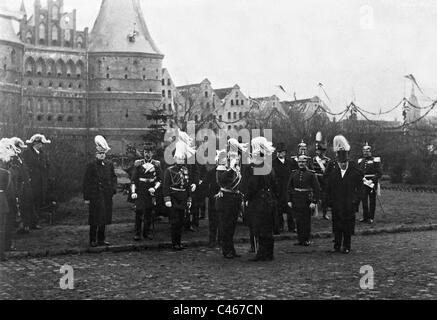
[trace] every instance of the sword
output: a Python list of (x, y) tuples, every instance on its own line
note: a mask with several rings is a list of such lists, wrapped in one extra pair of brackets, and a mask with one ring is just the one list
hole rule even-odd
[(383, 215), (385, 215), (385, 213), (383, 207), (382, 202), (380, 198), (380, 196), (376, 195), (376, 199), (377, 198), (381, 208)]

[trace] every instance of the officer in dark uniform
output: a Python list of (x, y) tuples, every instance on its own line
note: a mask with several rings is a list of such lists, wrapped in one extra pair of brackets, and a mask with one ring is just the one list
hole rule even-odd
[[(316, 151), (315, 149), (316, 155), (312, 160), (313, 170), (314, 170), (320, 186), (323, 195), (325, 188), (324, 175), (329, 163), (331, 159), (325, 155), (327, 148), (327, 143), (322, 141), (322, 136), (319, 131), (316, 136)], [(321, 203), (321, 207), (323, 214), (323, 219), (329, 220), (327, 213), (327, 208), (326, 204), (322, 199)]]
[(295, 232), (295, 225), (294, 220), (292, 216), (291, 211), (287, 204), (287, 188), (290, 177), (293, 170), (292, 165), (292, 161), (286, 157), (287, 151), (284, 143), (278, 143), (276, 148), (276, 152), (277, 156), (273, 160), (272, 165), (275, 173), (275, 177), (278, 187), (279, 196), (278, 197), (278, 214), (277, 223), (275, 223), (275, 231), (279, 229), (279, 231), (286, 231)]
[[(217, 166), (215, 166), (207, 171), (203, 185), (205, 189), (208, 200), (208, 211), (209, 233), (209, 247), (213, 248), (221, 244), (219, 228), (219, 215), (216, 209), (216, 197), (220, 190), (216, 177), (217, 175)], [(218, 158), (216, 161), (218, 166)]]
[(271, 163), (271, 156), (275, 149), (273, 148), (272, 143), (263, 137), (257, 137), (251, 140), (252, 152), (252, 162), (249, 168), (249, 174), (247, 180), (247, 192), (246, 190), (247, 209), (254, 238), (256, 256), (250, 261), (270, 261), (274, 259), (274, 240), (273, 236), (275, 208), (278, 196), (278, 190), (276, 181)]
[(192, 199), (191, 195), (196, 189), (196, 185), (190, 181), (190, 174), (186, 159), (195, 154), (195, 149), (191, 145), (191, 140), (188, 141), (180, 138), (182, 134), (187, 135), (182, 132), (177, 139), (174, 157), (176, 163), (166, 169), (164, 176), (163, 189), (163, 193), (165, 205), (169, 210), (169, 219), (171, 226), (171, 232), (172, 248), (177, 251), (182, 250), (185, 248), (181, 243), (182, 231), (184, 224), (185, 211), (190, 209), (192, 205)]
[(219, 231), (221, 239), (222, 253), (226, 259), (231, 259), (241, 257), (241, 255), (237, 254), (234, 245), (233, 239), (237, 223), (239, 213), (241, 209), (243, 199), (243, 195), (240, 190), (242, 181), (240, 156), (238, 151), (244, 147), (235, 139), (229, 139), (227, 145), (227, 150), (222, 150), (219, 152), (218, 159), (219, 164), (216, 170), (216, 177), (217, 183), (220, 189), (216, 197), (216, 207), (219, 217)]
[(372, 156), (371, 149), (367, 142), (363, 148), (363, 158), (358, 159), (358, 164), (359, 168), (363, 171), (364, 175), (363, 183), (364, 183), (362, 202), (363, 212), (363, 217), (359, 222), (369, 223), (373, 223), (375, 214), (376, 204), (376, 197), (378, 192), (379, 184), (379, 180), (382, 176), (381, 165), (381, 161), (380, 157), (376, 157)]
[(112, 224), (112, 213), (113, 203), (112, 199), (117, 190), (117, 179), (112, 162), (105, 160), (106, 154), (110, 149), (104, 137), (100, 136), (95, 136), (96, 152), (96, 159), (90, 162), (87, 166), (83, 182), (83, 194), (85, 203), (89, 205), (89, 218), (90, 232), (89, 234), (91, 247), (110, 245), (106, 240), (106, 226)]
[(150, 233), (150, 229), (153, 217), (152, 211), (156, 210), (156, 193), (161, 185), (161, 169), (160, 162), (153, 159), (153, 146), (147, 143), (144, 147), (143, 151), (144, 159), (136, 161), (132, 174), (131, 181), (131, 197), (135, 202), (136, 209), (135, 228), (135, 235), (134, 240), (137, 241), (141, 240), (141, 233), (145, 239), (154, 239)]
[(300, 155), (298, 158), (298, 163), (299, 169), (292, 173), (288, 185), (288, 206), (294, 210), (297, 228), (298, 240), (297, 245), (309, 246), (311, 244), (310, 240), (311, 232), (311, 219), (312, 213), (315, 209), (318, 202), (321, 196), (320, 186), (315, 174), (307, 168), (307, 162), (308, 158), (304, 155)]
[[(302, 139), (301, 143), (298, 144), (298, 151), (296, 156), (293, 156), (291, 157), (292, 161), (292, 170), (298, 170), (299, 166), (298, 165), (298, 157), (301, 155), (307, 156), (308, 160), (310, 160), (310, 156), (309, 158), (308, 153), (307, 145)], [(312, 165), (312, 161), (308, 161), (307, 164), (307, 168), (311, 170), (313, 169)]]

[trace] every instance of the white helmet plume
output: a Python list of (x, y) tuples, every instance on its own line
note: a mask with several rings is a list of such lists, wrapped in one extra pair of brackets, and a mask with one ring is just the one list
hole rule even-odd
[(228, 141), (228, 142), (230, 146), (231, 151), (235, 151), (236, 153), (239, 149), (240, 150), (243, 152), (247, 152), (248, 148), (247, 143), (239, 143), (237, 139), (233, 138), (230, 138)]
[(342, 150), (345, 151), (349, 152), (351, 147), (350, 146), (346, 138), (342, 135), (338, 135), (334, 137), (333, 142), (333, 148), (334, 152), (337, 152)]
[(252, 149), (252, 155), (260, 155), (261, 153), (268, 156), (272, 154), (275, 150), (274, 146), (273, 148), (273, 143), (269, 141), (264, 137), (257, 137), (253, 139), (252, 139), (251, 143)]
[(97, 152), (102, 153), (106, 153), (111, 149), (108, 144), (106, 140), (103, 136), (99, 135), (98, 134), (95, 138), (95, 140), (96, 148)]

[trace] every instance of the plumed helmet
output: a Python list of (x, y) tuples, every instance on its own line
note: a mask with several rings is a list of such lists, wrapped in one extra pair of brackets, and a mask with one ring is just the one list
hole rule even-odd
[(337, 156), (338, 161), (342, 162), (346, 162), (348, 159), (348, 155), (350, 150), (350, 146), (346, 138), (342, 135), (338, 135), (334, 137), (333, 142), (333, 149)]
[(51, 142), (50, 140), (46, 139), (46, 137), (42, 134), (34, 134), (30, 139), (25, 142), (29, 144), (39, 143), (46, 144), (50, 144)]
[(249, 144), (245, 143), (242, 143), (238, 142), (238, 140), (234, 138), (230, 138), (228, 141), (229, 147), (230, 147), (230, 151), (236, 152), (240, 151), (245, 152), (247, 152), (248, 147), (247, 145)]
[(195, 155), (196, 151), (194, 147), (193, 146), (193, 139), (185, 132), (178, 130), (178, 133), (176, 137), (175, 150), (174, 155), (174, 159), (178, 159), (181, 160), (189, 158)]
[(364, 147), (363, 145), (363, 151), (368, 150), (366, 151), (371, 151), (372, 148), (371, 147), (366, 140)]
[(7, 163), (11, 161), (11, 160), (16, 154), (9, 139), (4, 139), (0, 140), (0, 161)]
[(252, 149), (252, 155), (266, 155), (268, 156), (272, 154), (275, 150), (271, 141), (269, 141), (264, 137), (257, 137), (252, 139), (251, 143)]
[(99, 153), (106, 153), (111, 149), (108, 144), (106, 140), (103, 136), (99, 135), (97, 135), (94, 140), (95, 142), (96, 147), (96, 151)]
[(27, 147), (27, 146), (23, 141), (23, 140), (17, 137), (12, 137), (14, 138), (10, 138), (10, 139), (14, 145), (15, 147), (19, 149), (19, 152), (21, 152), (21, 149), (26, 149)]
[(316, 150), (326, 151), (327, 149), (327, 145), (326, 141), (323, 141), (322, 133), (319, 130), (316, 135)]

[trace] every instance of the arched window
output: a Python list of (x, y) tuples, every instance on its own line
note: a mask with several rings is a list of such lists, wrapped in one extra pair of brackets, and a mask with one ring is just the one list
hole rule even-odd
[(58, 17), (59, 13), (59, 10), (57, 6), (56, 5), (52, 7), (52, 19), (58, 20), (56, 19), (60, 18)]
[(43, 108), (43, 104), (41, 99), (38, 99), (37, 104), (37, 112), (42, 113), (44, 112)]
[(231, 112), (228, 112), (228, 120), (232, 119), (231, 118)]
[(42, 76), (41, 75), (45, 74), (46, 69), (44, 60), (41, 58), (37, 60), (36, 67), (36, 72), (38, 76)]
[(58, 77), (60, 77), (64, 75), (65, 72), (64, 68), (65, 70), (65, 65), (63, 61), (62, 60), (58, 60), (56, 64), (56, 72)]
[(83, 39), (80, 35), (78, 38), (77, 36), (77, 42), (76, 40), (77, 46), (77, 48), (82, 48), (83, 46)]
[(82, 114), (83, 112), (83, 105), (82, 101), (79, 101), (78, 104), (77, 110), (79, 114)]
[(58, 43), (58, 37), (59, 39), (58, 31), (58, 27), (55, 25), (53, 25), (52, 28), (52, 45), (57, 45)]
[(168, 104), (168, 111), (170, 111), (171, 113), (172, 109), (172, 105), (170, 104)]
[(52, 60), (48, 60), (47, 63), (47, 75), (50, 76), (56, 74), (56, 70), (54, 61)]
[(35, 68), (35, 64), (34, 60), (30, 57), (29, 56), (26, 60), (25, 65), (25, 71), (27, 75), (32, 75), (34, 72)]
[(52, 113), (54, 112), (53, 107), (53, 100), (48, 100), (48, 113)]
[(26, 43), (31, 44), (32, 42), (32, 33), (31, 31), (27, 31), (26, 33), (25, 40)]
[(239, 112), (239, 119), (243, 118), (242, 117), (242, 112)]
[(27, 111), (28, 113), (32, 113), (33, 112), (32, 107), (32, 101), (33, 100), (29, 99), (27, 101)]
[(11, 59), (11, 64), (15, 64), (16, 62), (16, 53), (15, 49), (12, 49), (10, 57)]
[(44, 44), (46, 37), (46, 28), (44, 24), (42, 22), (39, 27), (39, 40), (40, 44)]
[(77, 78), (80, 78), (81, 77), (83, 72), (84, 66), (82, 61), (78, 61), (76, 65), (76, 74)]
[(73, 103), (72, 101), (68, 101), (68, 113), (72, 114), (74, 112)]
[(71, 32), (68, 28), (67, 30), (64, 30), (64, 39), (66, 42), (70, 42), (71, 40)]
[(66, 67), (66, 71), (67, 77), (71, 77), (71, 75), (75, 73), (75, 65), (73, 61), (71, 60), (70, 59), (67, 63)]

